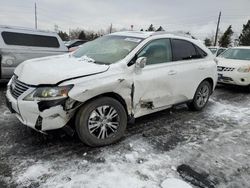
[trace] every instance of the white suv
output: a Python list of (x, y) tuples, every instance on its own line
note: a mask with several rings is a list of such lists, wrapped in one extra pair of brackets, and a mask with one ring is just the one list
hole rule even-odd
[(218, 57), (217, 56), (218, 66), (218, 83), (225, 84), (230, 84), (248, 87), (250, 92), (250, 47), (248, 46), (242, 46), (238, 47), (230, 48)]
[(169, 34), (146, 32), (117, 32), (84, 44), (81, 48), (71, 54), (28, 60), (17, 67), (14, 75), (8, 84), (7, 95), (7, 104), (9, 108), (18, 118), (22, 123), (41, 132), (64, 127), (72, 118), (75, 123), (75, 129), (80, 139), (89, 146), (101, 146), (110, 144), (119, 140), (123, 135), (128, 121), (141, 116), (169, 108), (176, 104), (185, 103), (193, 110), (201, 110), (206, 104), (215, 87), (217, 80), (217, 71), (216, 64), (210, 51), (202, 44), (196, 40)]

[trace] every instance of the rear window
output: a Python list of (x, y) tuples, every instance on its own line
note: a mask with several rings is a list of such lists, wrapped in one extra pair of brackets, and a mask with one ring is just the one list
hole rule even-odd
[(10, 32), (2, 32), (2, 37), (4, 41), (7, 45), (11, 45), (26, 46), (40, 47), (59, 48), (60, 46), (57, 38), (52, 36), (48, 36), (29, 34), (20, 33)]

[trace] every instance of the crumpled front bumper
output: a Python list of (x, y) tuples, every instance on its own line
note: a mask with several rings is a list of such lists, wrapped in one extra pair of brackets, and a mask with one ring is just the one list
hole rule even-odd
[(227, 72), (223, 71), (225, 72), (218, 72), (218, 83), (230, 84), (242, 86), (246, 86), (250, 85), (250, 78), (249, 73), (240, 73), (235, 71), (231, 72)]
[(16, 116), (23, 124), (28, 126), (39, 131), (44, 131), (62, 128), (63, 127), (65, 126), (72, 116), (72, 112), (65, 110), (65, 104), (67, 99), (51, 101), (26, 101), (22, 100), (22, 96), (21, 96), (16, 99), (11, 94), (9, 89), (8, 88), (6, 95), (6, 103), (11, 112), (15, 114)]

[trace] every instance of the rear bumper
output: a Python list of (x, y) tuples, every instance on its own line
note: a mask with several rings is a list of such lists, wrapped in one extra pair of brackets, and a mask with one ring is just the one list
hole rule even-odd
[[(39, 131), (44, 131), (62, 128), (64, 126), (65, 126), (72, 116), (72, 113), (67, 112), (64, 107), (66, 99), (59, 101), (53, 101), (52, 100), (50, 104), (45, 104), (45, 107), (42, 102), (34, 101), (25, 101), (21, 99), (16, 99), (13, 97), (8, 88), (6, 95), (6, 104), (10, 111), (15, 114), (18, 119), (19, 119), (21, 123)], [(42, 109), (41, 105), (43, 105)]]

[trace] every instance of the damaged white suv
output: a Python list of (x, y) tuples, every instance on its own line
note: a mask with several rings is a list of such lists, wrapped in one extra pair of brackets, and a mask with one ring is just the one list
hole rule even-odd
[(75, 123), (75, 129), (80, 139), (89, 146), (102, 146), (117, 142), (123, 135), (128, 121), (138, 117), (168, 108), (176, 104), (185, 103), (193, 110), (201, 110), (206, 104), (215, 87), (217, 80), (217, 71), (216, 64), (210, 51), (202, 44), (196, 40), (171, 34), (144, 32), (117, 32), (84, 44), (79, 50), (71, 54), (28, 60), (17, 67), (14, 75), (8, 84), (7, 95), (7, 104), (11, 112), (15, 113), (19, 120), (24, 124), (41, 132), (64, 127), (72, 119)]

